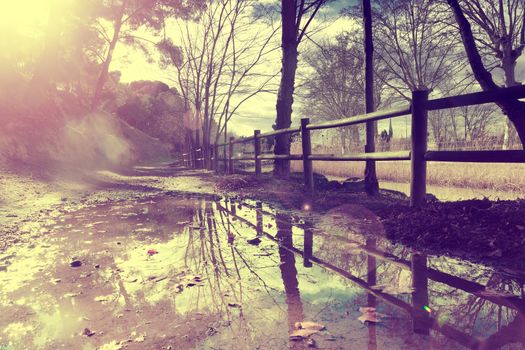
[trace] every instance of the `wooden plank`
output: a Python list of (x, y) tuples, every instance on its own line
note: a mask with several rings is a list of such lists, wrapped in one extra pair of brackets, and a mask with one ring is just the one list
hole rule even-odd
[(525, 151), (521, 150), (487, 150), (483, 151), (427, 151), (424, 158), (428, 161), (459, 162), (470, 162), (493, 163), (521, 163), (525, 162)]
[(428, 105), (428, 110), (437, 110), (451, 108), (495, 102), (506, 100), (511, 100), (525, 98), (525, 85), (521, 85), (507, 88), (502, 88), (495, 91), (485, 91), (461, 95), (429, 100)]
[(263, 160), (273, 160), (277, 159), (290, 160), (302, 160), (302, 155), (278, 155), (264, 154), (259, 156), (256, 158)]
[(390, 152), (385, 152), (363, 153), (359, 153), (339, 156), (315, 154), (308, 157), (310, 160), (321, 161), (355, 161), (378, 160), (388, 160), (392, 161), (405, 160), (410, 160), (410, 151), (394, 151)]
[(253, 141), (254, 139), (253, 135), (252, 137), (245, 137), (232, 141), (233, 144), (240, 144)]
[(405, 107), (386, 110), (378, 111), (366, 114), (345, 118), (340, 119), (326, 122), (309, 124), (308, 127), (309, 130), (318, 130), (353, 125), (363, 123), (369, 121), (373, 121), (391, 118), (406, 115), (410, 113), (410, 107), (404, 106)]
[(232, 157), (231, 159), (235, 161), (254, 161), (254, 158), (252, 157), (247, 157), (242, 156), (238, 157)]
[(280, 129), (270, 132), (263, 133), (258, 136), (261, 138), (265, 138), (274, 136), (282, 134), (291, 133), (296, 133), (300, 132), (300, 127), (289, 127), (291, 128), (281, 129)]

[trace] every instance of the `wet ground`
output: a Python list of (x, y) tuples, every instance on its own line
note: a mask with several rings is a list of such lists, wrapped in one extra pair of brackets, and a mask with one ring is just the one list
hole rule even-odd
[[(342, 205), (322, 215), (307, 212), (289, 212), (264, 203), (206, 196), (171, 195), (163, 193), (132, 199), (112, 200), (102, 203), (90, 203), (67, 213), (57, 212), (40, 225), (43, 237), (11, 246), (0, 254), (0, 349), (304, 349), (313, 347), (323, 349), (525, 349), (525, 303), (523, 299), (524, 275), (439, 256), (423, 255), (380, 238), (370, 240), (368, 233), (379, 235), (385, 230), (378, 218), (368, 210), (358, 205)], [(305, 330), (297, 331), (297, 322), (303, 322)]]

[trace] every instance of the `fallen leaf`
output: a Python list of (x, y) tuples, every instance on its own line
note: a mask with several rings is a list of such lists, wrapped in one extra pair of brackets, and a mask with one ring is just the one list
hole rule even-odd
[(216, 334), (217, 333), (219, 332), (214, 328), (212, 327), (208, 327), (207, 332), (206, 330), (206, 335), (208, 336), (212, 336)]
[(123, 345), (114, 340), (112, 342), (105, 344), (98, 348), (98, 350), (118, 350), (122, 349)]
[(83, 332), (83, 336), (84, 335), (88, 337), (90, 337), (96, 334), (97, 333), (93, 331), (88, 328), (85, 328)]
[(294, 329), (307, 329), (320, 331), (325, 329), (325, 326), (321, 324), (314, 322), (305, 321), (303, 322), (296, 322), (294, 325)]
[(365, 324), (368, 322), (371, 323), (378, 323), (382, 317), (386, 317), (386, 315), (377, 312), (375, 307), (360, 307), (359, 310), (362, 314), (358, 319), (360, 321)]
[(357, 319), (363, 323), (369, 322), (372, 323), (378, 323), (379, 321), (379, 319), (376, 313), (377, 312), (366, 312), (364, 313)]
[(318, 333), (318, 330), (310, 329), (296, 329), (298, 330), (294, 330), (289, 336), (289, 339), (292, 340), (301, 340), (307, 338), (313, 334)]
[(80, 292), (73, 293), (72, 291), (72, 293), (68, 293), (64, 294), (64, 297), (75, 297), (80, 295)]
[(137, 342), (144, 342), (145, 340), (145, 336), (143, 335), (141, 335), (137, 337), (132, 341)]
[(361, 313), (374, 312), (376, 311), (376, 308), (374, 307), (360, 307), (359, 310)]
[(94, 301), (101, 302), (105, 302), (110, 300), (111, 295), (107, 296), (98, 296), (94, 298)]
[(310, 348), (317, 348), (317, 345), (315, 340), (311, 338), (310, 337), (307, 341), (307, 346)]

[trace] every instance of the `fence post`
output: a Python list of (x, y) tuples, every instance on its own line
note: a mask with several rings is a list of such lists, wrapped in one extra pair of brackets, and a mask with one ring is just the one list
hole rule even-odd
[(232, 136), (231, 135), (229, 145), (228, 164), (228, 174), (234, 174), (234, 162), (233, 158), (234, 146), (233, 141), (234, 143), (234, 137)]
[(259, 137), (260, 131), (261, 130), (254, 130), (254, 148), (255, 168), (255, 172), (256, 176), (260, 176), (261, 174), (261, 160), (259, 159), (258, 158), (261, 153), (261, 142)]
[(428, 306), (429, 299), (428, 286), (428, 279), (427, 256), (420, 254), (413, 254), (411, 261), (412, 283), (413, 290), (412, 295), (412, 313), (413, 331), (417, 334), (429, 334), (431, 323), (429, 312), (425, 310), (425, 306)]
[(214, 152), (213, 165), (213, 169), (214, 169), (216, 174), (220, 173), (219, 172), (219, 148), (218, 144), (215, 144), (213, 148), (214, 149), (213, 154)]
[(429, 90), (412, 91), (411, 145), (411, 180), (410, 207), (419, 207), (425, 202), (426, 192), (426, 165), (425, 154), (427, 150), (427, 105)]
[(214, 146), (212, 145), (208, 145), (208, 154), (206, 158), (207, 168), (209, 170), (213, 170), (214, 160)]
[(311, 226), (309, 223), (305, 223), (303, 227), (304, 232), (303, 251), (303, 266), (306, 267), (312, 267), (312, 263), (310, 259), (312, 258), (313, 244), (313, 231)]
[(313, 170), (312, 161), (308, 158), (311, 154), (311, 143), (310, 130), (307, 129), (307, 125), (309, 124), (309, 118), (301, 118), (301, 135), (302, 151), (303, 165), (304, 179), (304, 183), (308, 191), (313, 192), (314, 190)]
[(223, 148), (223, 153), (224, 157), (223, 159), (224, 173), (227, 174), (228, 174), (228, 163), (227, 150), (227, 146), (226, 139)]

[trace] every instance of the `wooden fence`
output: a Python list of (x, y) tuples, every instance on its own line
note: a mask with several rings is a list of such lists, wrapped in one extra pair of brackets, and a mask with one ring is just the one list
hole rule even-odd
[[(424, 203), (426, 195), (426, 161), (465, 162), (489, 162), (510, 163), (525, 162), (525, 151), (521, 150), (447, 151), (427, 151), (427, 141), (428, 129), (427, 125), (428, 111), (497, 102), (507, 100), (525, 98), (525, 84), (489, 92), (480, 92), (430, 100), (428, 99), (429, 91), (413, 91), (411, 105), (320, 123), (310, 123), (309, 117), (301, 119), (301, 126), (277, 130), (265, 133), (255, 130), (252, 137), (237, 139), (231, 137), (229, 142), (212, 146), (209, 165), (210, 170), (219, 171), (219, 161), (224, 161), (224, 168), (230, 174), (235, 172), (234, 161), (255, 161), (255, 173), (258, 177), (262, 173), (261, 160), (302, 160), (304, 172), (304, 184), (309, 191), (314, 192), (313, 161), (365, 161), (369, 160), (378, 161), (411, 161), (411, 172), (410, 203), (412, 207), (417, 207)], [(409, 151), (359, 153), (346, 155), (312, 154), (311, 137), (311, 131), (348, 126), (397, 117), (411, 114), (411, 147)], [(302, 146), (302, 154), (262, 154), (261, 149), (261, 140), (265, 138), (274, 137), (283, 134), (299, 134)], [(190, 167), (204, 167), (205, 161), (202, 148), (197, 148), (183, 155), (185, 164)], [(252, 156), (234, 156), (234, 144), (253, 142), (254, 152)], [(224, 148), (224, 158), (219, 158), (220, 148)]]

